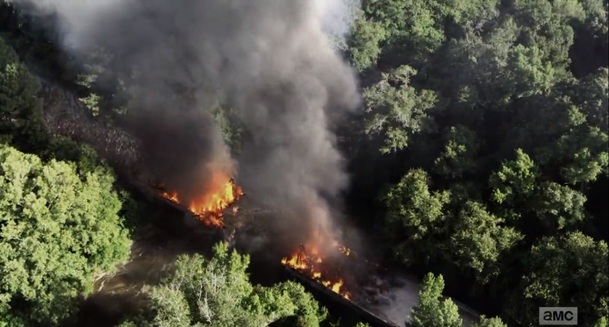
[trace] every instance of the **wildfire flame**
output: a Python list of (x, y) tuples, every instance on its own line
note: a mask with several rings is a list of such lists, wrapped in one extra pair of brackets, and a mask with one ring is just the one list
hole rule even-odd
[(175, 192), (160, 192), (163, 197), (177, 204), (186, 206), (189, 210), (203, 221), (206, 225), (216, 227), (223, 227), (223, 211), (240, 198), (244, 194), (242, 189), (235, 183), (233, 179), (224, 174), (215, 173), (209, 185), (204, 188), (208, 190), (187, 203), (184, 203), (180, 198), (179, 194)]
[[(305, 249), (305, 245), (301, 245), (298, 251), (297, 251), (289, 257), (282, 258), (282, 264), (290, 267), (306, 275), (332, 291), (340, 295), (346, 299), (351, 301), (351, 296), (349, 292), (344, 289), (344, 282), (342, 278), (336, 279), (333, 280), (323, 275), (320, 266), (323, 262), (320, 252), (317, 246), (311, 245), (308, 246), (308, 253)], [(351, 250), (343, 246), (339, 247), (339, 249), (343, 254), (348, 255)]]
[[(220, 174), (215, 174), (210, 184), (206, 189), (209, 190), (188, 203), (184, 203), (177, 192), (160, 192), (163, 197), (177, 204), (185, 206), (194, 214), (202, 220), (206, 225), (216, 227), (223, 227), (223, 213), (225, 209), (238, 200), (244, 194), (241, 188), (235, 184), (234, 180), (226, 175)], [(307, 252), (303, 244), (292, 256), (281, 259), (282, 264), (290, 267), (306, 275), (330, 290), (348, 300), (351, 300), (351, 294), (344, 289), (344, 282), (342, 278), (332, 278), (323, 273), (321, 264), (324, 262), (322, 255), (317, 244), (324, 244), (323, 239), (318, 231), (311, 243), (307, 245)], [(346, 256), (350, 256), (351, 252), (350, 248), (333, 243), (334, 247), (341, 253)], [(235, 206), (232, 211), (238, 210)]]

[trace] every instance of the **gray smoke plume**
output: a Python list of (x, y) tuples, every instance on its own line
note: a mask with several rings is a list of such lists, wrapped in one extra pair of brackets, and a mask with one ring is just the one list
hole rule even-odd
[[(353, 17), (346, 0), (89, 0), (29, 0), (41, 9), (56, 12), (61, 19), (66, 47), (83, 54), (99, 45), (120, 59), (120, 66), (110, 68), (123, 75), (128, 71), (133, 80), (134, 103), (130, 106), (137, 112), (136, 134), (143, 142), (148, 165), (169, 187), (194, 196), (215, 168), (235, 173), (249, 196), (259, 204), (278, 210), (282, 213), (278, 225), (286, 238), (294, 242), (307, 239), (314, 228), (329, 232), (334, 201), (347, 183), (341, 156), (335, 147), (335, 137), (329, 130), (334, 118), (358, 104), (357, 86), (352, 72), (336, 52), (328, 35), (343, 37)], [(232, 161), (209, 112), (220, 96), (239, 112), (246, 134), (236, 173), (232, 171)]]

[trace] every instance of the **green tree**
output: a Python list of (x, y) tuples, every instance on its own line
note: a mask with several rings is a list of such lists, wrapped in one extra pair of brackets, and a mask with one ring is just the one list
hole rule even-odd
[(366, 115), (366, 133), (370, 135), (383, 134), (384, 146), (380, 149), (382, 153), (389, 153), (398, 151), (407, 147), (411, 135), (418, 133), (429, 127), (428, 112), (437, 104), (437, 97), (434, 92), (427, 90), (418, 91), (409, 85), (411, 77), (416, 74), (416, 70), (408, 66), (401, 66), (390, 73), (382, 75), (382, 80), (363, 91)]
[(575, 32), (575, 36), (574, 45), (571, 47), (572, 69), (574, 75), (579, 77), (587, 75), (602, 67), (606, 68), (609, 62), (607, 58), (609, 54), (608, 25), (607, 17), (609, 10), (609, 3), (604, 0), (582, 0), (580, 2), (585, 13), (585, 21), (574, 24)]
[(576, 306), (582, 319), (581, 324), (592, 323), (609, 315), (609, 277), (606, 273), (609, 269), (609, 250), (606, 242), (594, 240), (590, 237), (578, 232), (571, 232), (564, 236), (543, 238), (533, 247), (525, 259), (525, 273), (518, 288), (514, 289), (512, 297), (512, 305), (509, 307), (512, 319), (519, 324), (527, 322), (535, 323), (534, 319), (538, 306)]
[(453, 21), (463, 27), (467, 27), (470, 26), (479, 28), (485, 24), (498, 18), (499, 14), (499, 8), (500, 2), (496, 0), (476, 0), (472, 1), (464, 2), (444, 1), (441, 1), (442, 5), (447, 6), (443, 11), (446, 15), (450, 16)]
[[(465, 37), (451, 40), (447, 43), (446, 50), (440, 53), (433, 63), (433, 68), (438, 76), (430, 76), (437, 88), (445, 90), (444, 94), (450, 95), (452, 101), (459, 103), (467, 109), (471, 107), (486, 110), (505, 103), (511, 96), (512, 90), (508, 82), (513, 78), (513, 74), (505, 69), (508, 65), (511, 51), (518, 37), (520, 29), (514, 20), (509, 17), (497, 22), (493, 29), (484, 34), (473, 28), (465, 28)], [(477, 111), (468, 113), (473, 116), (478, 116)]]
[(114, 177), (104, 169), (81, 175), (77, 174), (74, 165), (53, 160), (45, 164), (36, 156), (22, 153), (8, 146), (0, 146), (0, 276), (0, 321), (14, 319), (39, 325), (56, 325), (75, 311), (76, 295), (89, 293), (92, 289), (94, 274), (113, 270), (116, 263), (127, 259), (130, 243), (127, 232), (122, 226), (118, 215), (121, 205), (117, 194), (113, 189)]
[(454, 179), (463, 177), (464, 175), (473, 173), (477, 167), (477, 162), (476, 158), (480, 145), (477, 141), (475, 132), (461, 125), (450, 127), (446, 137), (446, 144), (442, 153), (434, 162), (434, 170), (441, 175)]
[(573, 29), (569, 23), (574, 20), (582, 22), (585, 18), (585, 12), (580, 2), (576, 0), (562, 0), (558, 1), (536, 0), (515, 0), (513, 3), (515, 12), (515, 16), (518, 22), (522, 27), (522, 38), (527, 46), (536, 46), (544, 51), (543, 59), (548, 59), (556, 69), (566, 70), (570, 62), (569, 53), (569, 49), (572, 45), (574, 41), (574, 33)]
[(474, 323), (472, 327), (508, 327), (499, 317), (487, 318), (486, 316), (482, 315), (480, 321), (476, 323)]
[(250, 283), (246, 270), (249, 264), (249, 257), (229, 250), (226, 243), (219, 243), (214, 248), (214, 255), (209, 261), (198, 255), (182, 255), (177, 258), (175, 265), (175, 273), (165, 279), (160, 285), (147, 287), (146, 292), (149, 297), (154, 315), (150, 323), (154, 326), (214, 326), (221, 327), (244, 326), (265, 326), (289, 317), (294, 317), (293, 325), (305, 327), (316, 327), (327, 316), (326, 310), (318, 305), (311, 295), (307, 293), (302, 285), (292, 282), (285, 282), (269, 287), (255, 286)]
[(609, 70), (606, 68), (602, 68), (594, 73), (580, 80), (576, 83), (569, 85), (567, 91), (570, 98), (579, 106), (586, 117), (587, 122), (592, 126), (596, 127), (606, 132), (609, 127), (609, 111), (605, 109), (609, 107)]
[(46, 148), (39, 155), (45, 159), (54, 159), (60, 161), (68, 161), (76, 164), (77, 172), (82, 175), (84, 175), (89, 172), (93, 172), (102, 168), (102, 167), (110, 170), (105, 161), (100, 158), (94, 148), (86, 144), (77, 142), (67, 137), (52, 137), (47, 140)]
[(602, 318), (598, 319), (594, 325), (594, 327), (605, 327), (609, 326), (608, 321), (607, 322), (608, 318), (606, 317), (600, 317)]
[(360, 71), (364, 71), (375, 66), (382, 50), (381, 43), (386, 37), (386, 33), (383, 27), (378, 23), (372, 20), (366, 18), (364, 14), (361, 12), (356, 21), (352, 30), (352, 34), (349, 49), (352, 63)]
[(497, 172), (493, 173), (490, 179), (490, 184), (492, 191), (492, 200), (500, 205), (505, 202), (513, 206), (520, 201), (531, 196), (535, 190), (536, 184), (535, 184), (539, 174), (532, 159), (520, 149), (516, 149), (516, 157), (514, 160), (506, 161)]
[(585, 195), (567, 186), (552, 182), (539, 183), (538, 190), (539, 196), (534, 200), (533, 209), (541, 221), (549, 230), (554, 231), (568, 227), (576, 228), (581, 226), (582, 221), (586, 218), (585, 213), (585, 206), (586, 199)]
[(395, 244), (395, 254), (403, 263), (410, 264), (424, 260), (429, 260), (434, 254), (433, 235), (445, 229), (445, 206), (450, 202), (450, 195), (447, 191), (439, 192), (432, 192), (429, 188), (429, 177), (422, 169), (415, 169), (410, 171), (395, 185), (388, 189), (382, 199), (385, 209), (384, 219), (387, 237)]
[(573, 184), (583, 183), (595, 181), (601, 174), (606, 173), (609, 162), (609, 153), (607, 149), (609, 138), (608, 134), (597, 127), (592, 127), (583, 124), (572, 129), (558, 140), (556, 151), (561, 156), (564, 161), (561, 168), (561, 175), (568, 183)]
[(432, 273), (428, 273), (424, 279), (419, 295), (419, 304), (412, 308), (410, 325), (414, 327), (461, 327), (463, 322), (459, 315), (457, 306), (450, 298), (442, 299), (442, 294), (444, 287), (444, 280), (442, 275), (435, 277)]
[(32, 76), (21, 62), (10, 46), (0, 36), (0, 141), (16, 144), (19, 148), (29, 151), (34, 150), (38, 150), (38, 145), (44, 138), (45, 134), (42, 115), (42, 105), (37, 96), (39, 86), (37, 80)]
[[(560, 86), (554, 90), (555, 96), (536, 96), (522, 99), (518, 105), (511, 108), (508, 112), (511, 117), (505, 117), (513, 123), (506, 125), (502, 128), (506, 136), (504, 143), (504, 148), (523, 148), (539, 166), (548, 177), (557, 181), (561, 179), (571, 184), (581, 184), (596, 180), (598, 176), (606, 172), (609, 156), (607, 149), (608, 139), (607, 132), (599, 124), (602, 120), (601, 115), (594, 116), (594, 107), (602, 102), (602, 97), (589, 98), (594, 105), (579, 98), (575, 99), (582, 105), (574, 102), (569, 93), (573, 92), (564, 92)], [(587, 114), (586, 110), (590, 110), (591, 115)]]
[(244, 132), (243, 126), (239, 122), (237, 118), (238, 113), (233, 109), (225, 105), (217, 104), (213, 110), (213, 115), (215, 123), (220, 128), (224, 140), (233, 154), (237, 154), (241, 151), (242, 140)]
[(451, 236), (450, 244), (449, 248), (456, 258), (457, 264), (466, 271), (473, 271), (480, 285), (488, 283), (490, 278), (499, 274), (501, 266), (498, 262), (504, 252), (512, 248), (519, 240), (523, 239), (523, 235), (513, 228), (509, 227), (503, 226), (503, 220), (488, 212), (483, 204), (467, 201), (459, 213), (456, 224), (455, 231)]
[(169, 285), (162, 285), (148, 289), (148, 294), (151, 303), (151, 307), (156, 309), (154, 318), (152, 322), (153, 326), (166, 327), (174, 327), (191, 326), (191, 320), (189, 316), (189, 305), (184, 295), (180, 290), (178, 285)]
[(383, 51), (387, 61), (395, 65), (407, 64), (417, 68), (421, 67), (434, 52), (438, 51), (447, 38), (452, 34), (458, 34), (461, 28), (468, 26), (481, 26), (498, 15), (498, 0), (480, 0), (464, 2), (443, 1), (402, 0), (376, 1), (370, 0), (363, 3), (363, 8), (368, 17), (379, 23), (387, 33)]
[(544, 51), (534, 45), (527, 47), (519, 44), (509, 50), (506, 72), (508, 77), (503, 84), (509, 89), (511, 94), (518, 98), (538, 94), (548, 94), (557, 80), (553, 66), (548, 60), (544, 61)]
[(605, 1), (601, 0), (582, 0), (581, 2), (582, 8), (585, 13), (585, 24), (588, 29), (593, 32), (593, 34), (599, 38), (607, 34), (609, 30), (607, 18), (608, 14), (608, 8), (609, 4)]

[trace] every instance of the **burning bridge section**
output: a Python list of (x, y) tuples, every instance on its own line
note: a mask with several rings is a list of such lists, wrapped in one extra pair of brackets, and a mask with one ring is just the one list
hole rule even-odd
[[(281, 259), (281, 263), (290, 275), (308, 287), (323, 293), (326, 298), (354, 312), (374, 326), (400, 326), (390, 320), (384, 310), (376, 310), (376, 303), (369, 301), (379, 296), (368, 294), (369, 277), (379, 265), (372, 265), (349, 248), (336, 241), (334, 237), (319, 230), (313, 232), (308, 242), (300, 245), (288, 256)], [(233, 214), (238, 211), (237, 203), (244, 195), (244, 191), (229, 175), (216, 173), (210, 184), (203, 188), (202, 194), (189, 201), (184, 201), (180, 194), (156, 185), (151, 185), (155, 190), (157, 196), (189, 212), (206, 226), (213, 229), (225, 229), (232, 223), (225, 225), (224, 216), (226, 210), (232, 210)], [(225, 234), (229, 241), (234, 241), (235, 229), (231, 228), (233, 233)]]
[[(376, 305), (380, 292), (384, 292), (379, 285), (370, 285), (371, 277), (377, 277), (379, 265), (373, 264), (350, 249), (329, 237), (323, 237), (318, 230), (308, 243), (299, 246), (298, 250), (291, 255), (282, 259), (282, 263), (291, 275), (312, 289), (325, 293), (328, 299), (355, 313), (373, 326), (390, 327), (396, 327), (402, 325), (396, 322), (404, 319), (390, 319), (387, 310), (383, 310)], [(369, 293), (371, 288), (378, 293), (374, 294)]]
[(312, 243), (300, 245), (297, 251), (290, 256), (282, 259), (282, 264), (297, 271), (346, 299), (351, 300), (351, 294), (348, 290), (347, 286), (343, 277), (345, 275), (341, 268), (345, 258), (340, 257), (347, 257), (351, 254), (351, 250), (334, 242), (331, 250), (333, 254), (333, 258), (326, 257), (320, 250), (320, 244)]
[(210, 184), (203, 188), (205, 191), (191, 200), (185, 201), (180, 194), (174, 191), (164, 190), (163, 186), (154, 187), (159, 190), (159, 194), (166, 199), (176, 204), (187, 208), (190, 212), (207, 226), (211, 227), (224, 228), (223, 214), (226, 209), (232, 206), (234, 211), (238, 210), (238, 207), (232, 205), (240, 199), (244, 194), (242, 188), (236, 184), (235, 180), (227, 175), (219, 173), (215, 173)]
[[(282, 264), (295, 270), (322, 285), (333, 292), (348, 300), (352, 299), (342, 276), (344, 272), (340, 269), (344, 260), (340, 257), (349, 257), (351, 253), (350, 249), (333, 241), (331, 251), (321, 251), (321, 245), (325, 243), (318, 231), (309, 243), (300, 245), (298, 249), (290, 256), (282, 259)], [(152, 186), (157, 189), (159, 195), (177, 205), (188, 209), (191, 213), (208, 227), (224, 228), (224, 211), (231, 208), (235, 211), (239, 210), (235, 203), (244, 195), (243, 189), (237, 185), (234, 179), (225, 174), (217, 173), (213, 176), (211, 183), (206, 187), (207, 191), (187, 202), (175, 191), (165, 190), (163, 186)]]

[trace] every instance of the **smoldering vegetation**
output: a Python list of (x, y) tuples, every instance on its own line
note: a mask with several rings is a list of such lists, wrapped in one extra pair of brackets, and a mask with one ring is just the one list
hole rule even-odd
[[(79, 58), (101, 49), (115, 58), (106, 70), (126, 83), (132, 97), (130, 130), (140, 141), (143, 166), (152, 177), (187, 200), (206, 188), (213, 169), (237, 176), (252, 201), (277, 211), (277, 234), (291, 245), (305, 241), (315, 228), (331, 235), (333, 227), (331, 222), (340, 190), (346, 187), (348, 179), (343, 168), (343, 160), (336, 148), (334, 135), (329, 129), (332, 119), (357, 106), (359, 100), (354, 74), (335, 51), (327, 32), (339, 37), (347, 31), (352, 15), (345, 1), (247, 0), (222, 1), (218, 0), (194, 1), (135, 0), (79, 1), (49, 0), (42, 1), (20, 0), (21, 4), (34, 5), (40, 12), (56, 14), (61, 23), (61, 37), (66, 48)], [(221, 102), (237, 110), (246, 135), (240, 156), (232, 159), (210, 112)]]

